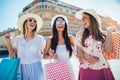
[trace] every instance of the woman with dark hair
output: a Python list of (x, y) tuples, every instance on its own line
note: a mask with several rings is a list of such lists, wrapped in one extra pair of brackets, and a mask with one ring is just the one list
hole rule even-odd
[(67, 27), (68, 29), (68, 22), (66, 17), (62, 15), (58, 15), (56, 16), (52, 19), (51, 26), (53, 27), (52, 30), (53, 35), (52, 37), (47, 39), (46, 44), (44, 51), (44, 53), (43, 57), (46, 59), (50, 59), (61, 60), (65, 60), (69, 63), (70, 61), (69, 60), (72, 55), (73, 51), (74, 43), (75, 45), (74, 41), (74, 37), (69, 35), (68, 34)]
[(101, 31), (101, 22), (100, 18), (95, 11), (94, 11), (90, 9), (85, 9), (87, 10), (82, 10), (78, 12), (77, 12), (75, 16), (79, 19), (81, 19), (82, 23), (84, 27), (84, 30), (83, 31), (79, 31), (76, 36), (76, 48), (77, 56), (79, 60), (80, 64), (79, 76), (78, 80), (115, 80), (110, 68), (109, 64), (105, 58), (103, 54), (103, 51), (112, 51), (112, 36), (111, 31), (113, 30), (109, 29), (107, 32), (107, 35), (104, 35)]

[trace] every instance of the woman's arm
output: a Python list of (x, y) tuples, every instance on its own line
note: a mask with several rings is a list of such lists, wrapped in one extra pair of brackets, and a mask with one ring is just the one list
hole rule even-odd
[(70, 42), (73, 47), (75, 46), (75, 40), (73, 36), (69, 36)]
[(83, 59), (89, 63), (92, 64), (94, 64), (99, 61), (99, 58), (85, 53)]
[(17, 53), (17, 49), (13, 48), (11, 43), (10, 34), (9, 34), (5, 35), (5, 37), (6, 43), (10, 57), (12, 58), (16, 56), (14, 53), (18, 54)]
[(50, 50), (51, 40), (51, 38), (48, 38), (47, 42), (46, 40), (46, 45), (44, 51), (43, 58), (46, 59), (56, 59), (54, 60), (58, 59), (58, 55), (53, 51), (55, 50)]
[(44, 50), (43, 58), (45, 59), (49, 59), (49, 55), (50, 56), (48, 52), (49, 52), (50, 47), (51, 43), (51, 38), (48, 38), (46, 42), (46, 44)]
[(76, 43), (75, 50), (77, 54), (76, 55), (81, 63), (81, 61), (86, 61), (91, 64), (95, 64), (99, 59), (96, 59), (95, 57), (84, 52), (83, 48), (80, 42), (81, 42), (81, 38), (83, 33), (82, 31), (80, 32), (76, 35)]
[(106, 39), (103, 45), (103, 48), (105, 52), (111, 52), (113, 49), (112, 36), (112, 29), (110, 27), (107, 31), (107, 34)]

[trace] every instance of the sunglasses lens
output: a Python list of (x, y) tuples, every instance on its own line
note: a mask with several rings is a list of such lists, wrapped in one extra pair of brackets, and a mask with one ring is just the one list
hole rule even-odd
[(60, 21), (58, 20), (56, 20), (56, 24), (60, 24)]
[(35, 23), (38, 21), (34, 20), (34, 24)]
[(61, 20), (56, 20), (56, 24), (61, 24), (59, 23), (65, 24), (65, 21), (64, 20), (60, 21)]
[(62, 20), (62, 24), (65, 24), (65, 22), (66, 21)]
[(38, 21), (35, 20), (29, 19), (26, 21), (31, 22), (37, 23), (36, 22)]
[(32, 19), (29, 19), (29, 22), (32, 22)]

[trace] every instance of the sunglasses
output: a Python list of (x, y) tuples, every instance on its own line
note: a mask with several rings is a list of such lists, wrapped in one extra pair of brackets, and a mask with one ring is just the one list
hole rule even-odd
[(32, 22), (37, 23), (37, 21), (32, 19), (27, 19), (27, 22)]
[(56, 20), (56, 24), (61, 24), (59, 23), (65, 24), (65, 20)]

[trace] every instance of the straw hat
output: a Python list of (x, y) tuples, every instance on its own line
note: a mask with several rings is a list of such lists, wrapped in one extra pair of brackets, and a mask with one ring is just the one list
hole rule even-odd
[(26, 19), (30, 18), (34, 18), (37, 22), (37, 28), (36, 32), (38, 32), (42, 26), (43, 25), (43, 21), (41, 17), (35, 14), (29, 13), (27, 13), (23, 15), (19, 18), (17, 25), (18, 23), (18, 30), (19, 28), (20, 32), (23, 32), (23, 25)]
[(84, 12), (89, 14), (93, 16), (97, 21), (99, 25), (100, 30), (101, 28), (101, 20), (97, 13), (93, 10), (91, 9), (84, 9), (86, 10), (81, 10), (77, 12), (76, 11), (75, 17), (81, 20), (82, 19), (82, 15)]
[(62, 15), (57, 15), (53, 17), (51, 23), (51, 25), (52, 27), (56, 18), (60, 17), (64, 18), (64, 19), (66, 22), (68, 26), (68, 20), (66, 16)]

